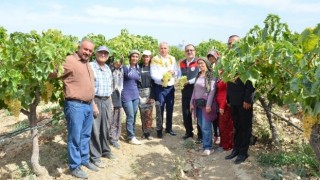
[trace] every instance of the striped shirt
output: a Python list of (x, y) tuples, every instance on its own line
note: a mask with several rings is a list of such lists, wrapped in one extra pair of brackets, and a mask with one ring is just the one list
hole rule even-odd
[(95, 95), (98, 96), (111, 96), (113, 89), (112, 90), (113, 85), (112, 78), (112, 74), (110, 68), (105, 63), (104, 68), (101, 68), (97, 62), (96, 60), (92, 62), (90, 62), (90, 64), (94, 73), (95, 89)]

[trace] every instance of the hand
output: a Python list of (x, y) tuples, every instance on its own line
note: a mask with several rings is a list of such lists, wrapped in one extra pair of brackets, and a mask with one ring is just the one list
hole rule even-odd
[(50, 73), (48, 77), (51, 78), (49, 79), (57, 78), (58, 74), (57, 72), (52, 72), (54, 73)]
[(154, 99), (149, 98), (147, 102), (147, 104), (152, 104), (154, 101)]
[(173, 76), (175, 72), (172, 70), (167, 71), (170, 72)]
[(210, 106), (206, 106), (206, 113), (210, 113), (211, 111), (211, 107)]
[(93, 107), (93, 112), (94, 118), (98, 118), (97, 117), (99, 114), (99, 110), (96, 104), (94, 104)]
[(192, 113), (194, 108), (193, 105), (190, 105), (190, 112)]
[(224, 109), (219, 108), (219, 112), (222, 116), (224, 113)]
[(251, 108), (251, 104), (246, 102), (243, 102), (243, 108), (247, 110)]

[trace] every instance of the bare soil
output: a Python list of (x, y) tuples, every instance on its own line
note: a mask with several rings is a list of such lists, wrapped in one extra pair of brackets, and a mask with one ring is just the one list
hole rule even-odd
[[(235, 165), (232, 160), (224, 160), (225, 156), (231, 151), (224, 151), (215, 144), (215, 152), (208, 156), (200, 156), (201, 146), (196, 144), (195, 139), (181, 140), (184, 133), (184, 129), (182, 121), (180, 92), (176, 89), (175, 109), (173, 123), (173, 130), (177, 132), (177, 136), (164, 135), (163, 139), (158, 139), (148, 140), (140, 138), (141, 134), (141, 125), (139, 115), (137, 119), (136, 132), (138, 139), (142, 141), (143, 145), (132, 145), (127, 143), (124, 120), (122, 126), (121, 148), (117, 149), (111, 148), (116, 158), (115, 160), (101, 159), (107, 166), (98, 172), (94, 172), (82, 167), (88, 174), (90, 179), (222, 179), (231, 180), (236, 179), (251, 180), (256, 180), (263, 179), (260, 174), (265, 170), (257, 164), (256, 159), (258, 149), (262, 149), (260, 143), (255, 146), (251, 146), (248, 159), (243, 163), (239, 165)], [(5, 179), (59, 179), (63, 180), (70, 179), (76, 179), (68, 172), (66, 145), (66, 125), (64, 120), (61, 120), (59, 124), (54, 126), (50, 125), (40, 130), (41, 134), (40, 138), (40, 164), (48, 170), (49, 174), (43, 177), (37, 177), (33, 175), (30, 164), (31, 150), (31, 144), (30, 133), (26, 132), (12, 138), (0, 141), (0, 180)], [(5, 110), (0, 110), (0, 134), (10, 132), (16, 128), (15, 126), (23, 121), (27, 121), (25, 116), (20, 115), (20, 120), (8, 115)], [(259, 115), (254, 119), (263, 119), (264, 115)], [(46, 112), (39, 115), (46, 116)], [(153, 137), (157, 136), (154, 130)], [(156, 125), (154, 120), (153, 126)]]

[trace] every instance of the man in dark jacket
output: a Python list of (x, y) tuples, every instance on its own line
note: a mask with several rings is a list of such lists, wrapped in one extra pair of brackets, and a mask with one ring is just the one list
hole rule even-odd
[[(231, 154), (225, 157), (225, 159), (231, 159), (237, 156), (236, 161), (235, 159), (235, 164), (239, 164), (245, 161), (248, 156), (248, 152), (252, 130), (253, 106), (252, 108), (255, 88), (253, 86), (251, 81), (247, 80), (244, 84), (240, 78), (236, 78), (235, 81), (227, 83), (227, 103), (231, 106), (231, 110), (235, 132), (234, 133), (234, 147)], [(232, 44), (240, 39), (238, 35), (231, 35), (228, 40), (228, 47), (231, 48)]]
[[(195, 57), (196, 51), (194, 46), (195, 45), (189, 44), (185, 46), (185, 51), (186, 59), (182, 60), (179, 64), (181, 77), (180, 78), (184, 75), (187, 79), (186, 83), (181, 87), (182, 99), (182, 109), (183, 121), (185, 128), (186, 132), (184, 136), (181, 138), (186, 139), (190, 137), (192, 138), (193, 136), (192, 114), (190, 111), (190, 102), (192, 95), (193, 90), (196, 77), (199, 72), (199, 70), (196, 55)], [(200, 142), (202, 139), (202, 134), (199, 125), (197, 125), (198, 133), (198, 138)]]

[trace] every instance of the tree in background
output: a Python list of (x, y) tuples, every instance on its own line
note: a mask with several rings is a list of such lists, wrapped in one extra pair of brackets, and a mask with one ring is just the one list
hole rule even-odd
[(48, 173), (39, 163), (39, 151), (37, 123), (38, 119), (37, 114), (37, 108), (40, 102), (41, 98), (46, 102), (56, 102), (62, 99), (62, 82), (58, 80), (49, 80), (48, 75), (58, 69), (63, 72), (61, 64), (65, 59), (66, 55), (74, 51), (76, 47), (75, 42), (78, 38), (63, 35), (60, 31), (54, 30), (50, 30), (43, 32), (40, 34), (34, 31), (26, 33), (15, 32), (9, 35), (7, 34), (5, 28), (0, 28), (0, 57), (1, 61), (0, 76), (0, 108), (7, 108), (14, 116), (18, 117), (21, 112), (27, 116), (29, 121), (29, 125), (31, 129), (32, 149), (31, 163), (33, 170), (36, 175), (44, 175)]

